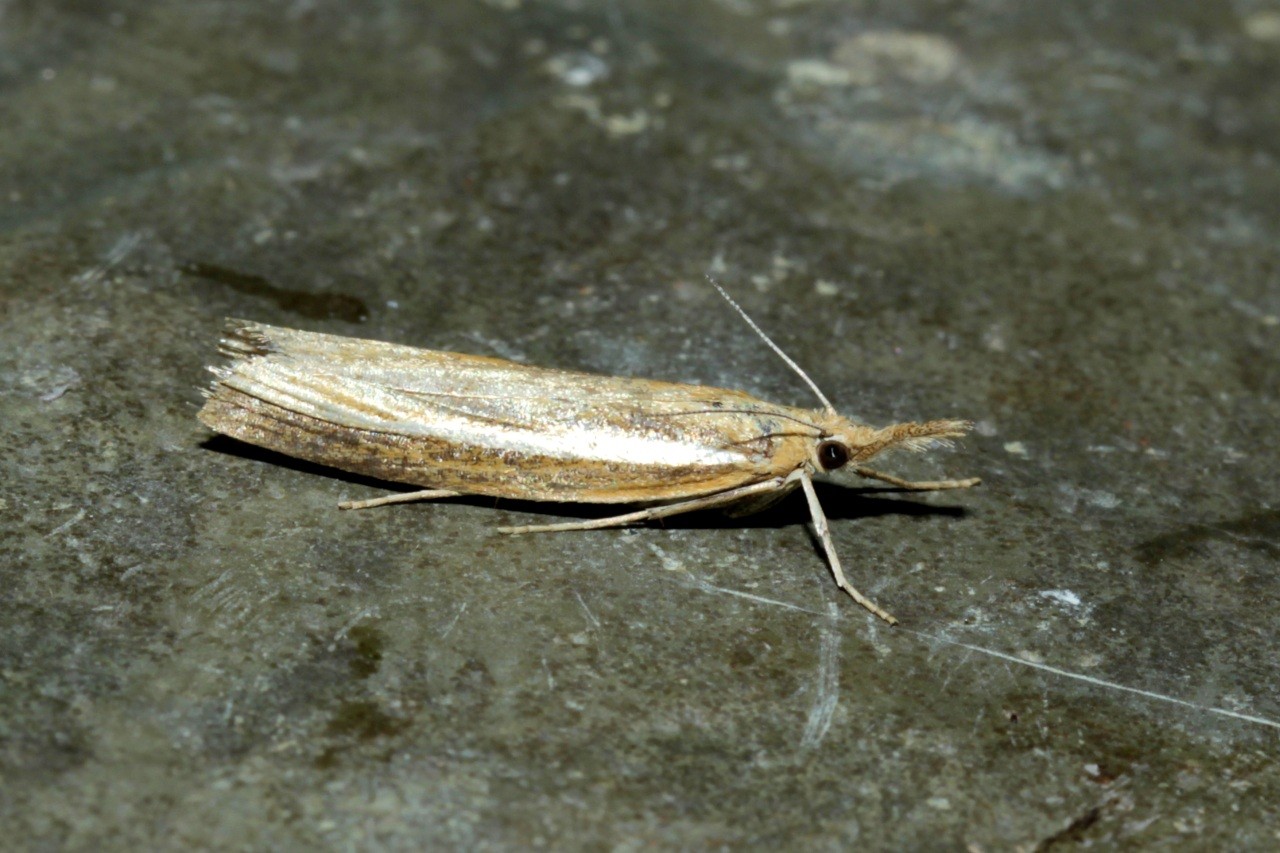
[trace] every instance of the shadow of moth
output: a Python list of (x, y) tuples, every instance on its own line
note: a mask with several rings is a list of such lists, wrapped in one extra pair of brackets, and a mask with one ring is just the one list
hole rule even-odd
[(868, 468), (863, 463), (891, 449), (923, 450), (964, 434), (971, 424), (957, 420), (900, 423), (878, 429), (841, 417), (815, 384), (713, 280), (721, 295), (817, 395), (824, 408), (811, 410), (772, 404), (735, 390), (540, 368), (505, 360), (290, 329), (242, 320), (229, 320), (219, 349), (232, 363), (208, 368), (216, 375), (198, 418), (211, 429), (242, 441), (349, 472), (430, 488), (339, 505), (348, 510), (408, 501), (470, 495), (540, 501), (643, 505), (641, 509), (608, 518), (546, 525), (498, 528), (508, 534), (618, 527), (716, 506), (744, 513), (764, 508), (799, 487), (803, 492), (837, 585), (866, 609), (892, 625), (898, 620), (857, 591), (846, 579), (812, 482), (814, 476), (842, 469), (905, 489), (932, 490), (973, 487), (979, 478), (912, 483)]

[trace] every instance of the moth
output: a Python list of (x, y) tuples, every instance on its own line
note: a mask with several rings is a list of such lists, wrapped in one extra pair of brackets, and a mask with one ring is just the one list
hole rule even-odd
[(842, 470), (911, 491), (974, 487), (980, 478), (912, 482), (865, 467), (870, 460), (891, 450), (921, 451), (963, 435), (972, 425), (962, 420), (907, 422), (876, 429), (841, 416), (803, 370), (775, 344), (715, 281), (710, 282), (750, 326), (814, 391), (823, 408), (807, 409), (773, 404), (736, 390), (544, 368), (490, 357), (438, 351), (228, 319), (219, 350), (231, 363), (209, 367), (215, 377), (198, 418), (212, 430), (258, 446), (353, 473), (420, 486), (423, 490), (339, 504), (344, 510), (470, 494), (535, 501), (640, 505), (638, 509), (601, 519), (497, 529), (512, 534), (619, 527), (717, 506), (743, 514), (762, 509), (800, 487), (837, 585), (864, 608), (892, 625), (898, 620), (859, 592), (845, 577), (812, 478)]

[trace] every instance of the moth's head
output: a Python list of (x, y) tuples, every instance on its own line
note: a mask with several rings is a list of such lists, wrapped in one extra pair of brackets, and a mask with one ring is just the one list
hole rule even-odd
[(810, 462), (816, 471), (825, 473), (836, 471), (850, 464), (861, 464), (876, 456), (891, 450), (901, 449), (917, 452), (940, 446), (950, 446), (950, 439), (962, 437), (972, 426), (971, 422), (956, 420), (940, 420), (921, 423), (913, 422), (900, 423), (878, 429), (856, 423), (835, 413), (822, 413), (815, 421), (823, 433), (813, 441)]

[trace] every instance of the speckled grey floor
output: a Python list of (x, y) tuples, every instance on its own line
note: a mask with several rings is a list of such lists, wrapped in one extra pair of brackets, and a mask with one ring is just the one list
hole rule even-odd
[[(1251, 0), (1158, 2), (481, 2), (283, 3), (143, 1), (0, 3), (0, 572), (0, 832), (27, 849), (258, 848), (732, 848), (1029, 850), (1105, 844), (1263, 850), (1280, 844), (1280, 571), (1277, 341), (1280, 321), (1280, 6)], [(832, 586), (798, 500), (751, 519), (693, 516), (657, 528), (507, 539), (494, 526), (561, 518), (556, 508), (475, 500), (338, 513), (335, 504), (385, 487), (212, 438), (194, 418), (223, 315), (580, 369), (737, 387), (780, 402), (811, 405), (809, 393), (700, 280), (712, 270), (849, 414), (871, 421), (954, 416), (976, 420), (977, 434), (954, 451), (896, 461), (907, 476), (984, 476), (974, 492), (915, 496), (832, 483), (821, 492), (852, 579), (904, 620), (888, 630)]]

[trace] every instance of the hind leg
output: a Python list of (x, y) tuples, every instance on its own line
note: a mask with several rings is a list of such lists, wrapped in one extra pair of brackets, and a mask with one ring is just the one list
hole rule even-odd
[(398, 493), (377, 498), (355, 501), (347, 501), (339, 504), (339, 509), (347, 510), (362, 509), (391, 504), (459, 496), (460, 492), (448, 490), (433, 490), (430, 489), (407, 493)]

